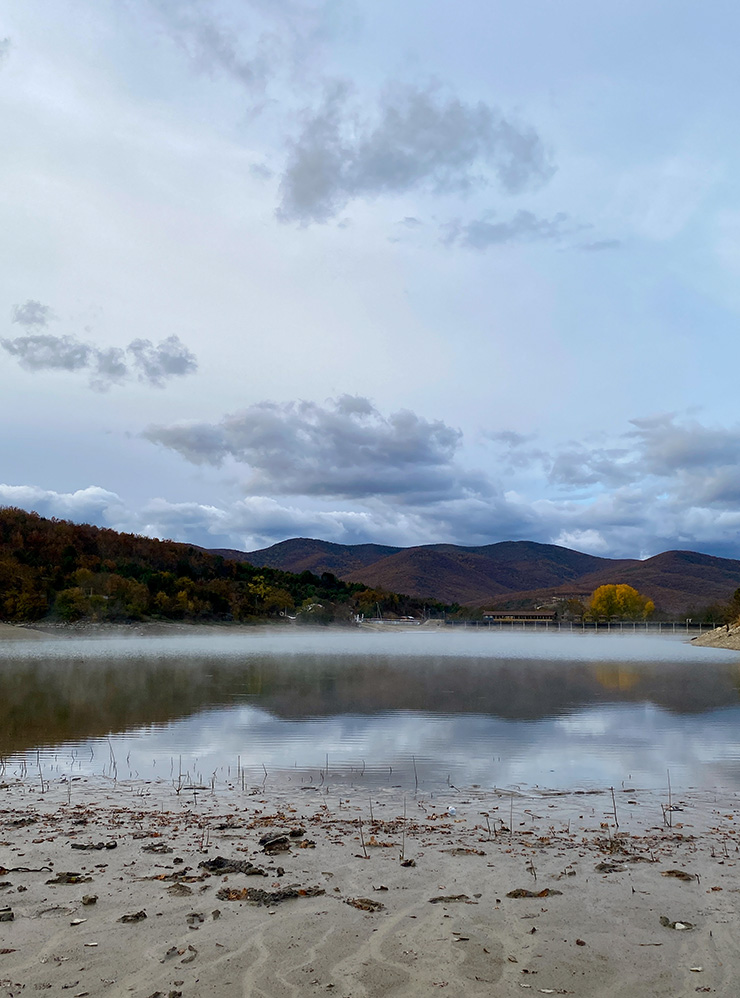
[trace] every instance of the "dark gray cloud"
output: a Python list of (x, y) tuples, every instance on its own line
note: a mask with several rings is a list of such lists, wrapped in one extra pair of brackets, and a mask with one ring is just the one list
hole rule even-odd
[(54, 317), (50, 307), (37, 301), (28, 299), (23, 305), (14, 305), (11, 311), (12, 322), (17, 323), (27, 328), (39, 328), (46, 327), (51, 319)]
[(336, 83), (328, 88), (320, 108), (305, 113), (303, 129), (293, 144), (281, 185), (281, 203), (277, 214), (282, 221), (326, 222), (354, 199), (426, 189), (437, 193), (460, 192), (495, 181), (506, 194), (516, 194), (548, 181), (554, 169), (541, 138), (533, 128), (506, 118), (499, 110), (484, 103), (467, 104), (455, 97), (445, 97), (437, 87), (388, 86), (369, 121), (351, 103), (347, 85)]
[(462, 433), (440, 421), (428, 421), (405, 409), (384, 417), (365, 397), (343, 396), (322, 406), (311, 402), (285, 403), (262, 402), (223, 418), (218, 424), (198, 423), (150, 428), (145, 435), (149, 440), (176, 451), (192, 463), (219, 465), (229, 458), (249, 466), (252, 474), (248, 487), (251, 494), (326, 496), (357, 499), (375, 496), (393, 496), (401, 502), (430, 502), (464, 495), (489, 493), (491, 488), (483, 476), (461, 471), (454, 461)]
[(520, 210), (509, 221), (494, 221), (492, 213), (467, 223), (463, 223), (458, 220), (443, 226), (444, 235), (443, 241), (449, 245), (456, 244), (470, 249), (483, 250), (493, 246), (516, 242), (555, 241), (573, 233), (579, 227), (570, 222), (565, 214), (558, 213), (551, 219), (541, 219), (528, 210)]
[[(0, 346), (24, 368), (30, 371), (51, 370), (88, 373), (91, 387), (98, 391), (105, 391), (113, 386), (135, 378), (156, 387), (162, 387), (167, 379), (194, 373), (197, 369), (197, 359), (176, 336), (170, 336), (157, 344), (145, 339), (135, 339), (125, 348), (102, 348), (70, 335), (57, 335), (47, 332), (30, 332), (14, 339), (0, 338)], [(45, 329), (53, 314), (50, 307), (30, 299), (25, 304), (13, 306), (12, 319), (29, 329)]]

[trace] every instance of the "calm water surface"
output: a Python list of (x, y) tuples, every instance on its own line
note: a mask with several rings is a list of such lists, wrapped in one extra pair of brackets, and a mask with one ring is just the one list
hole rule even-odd
[(436, 631), (395, 633), (265, 632), (161, 638), (71, 640), (0, 646), (0, 754), (7, 774), (42, 769), (47, 776), (89, 773), (190, 782), (292, 780), (299, 784), (382, 784), (430, 790), (446, 784), (525, 789), (621, 786), (663, 788), (668, 767), (675, 786), (740, 787), (740, 653), (695, 647), (668, 637)]

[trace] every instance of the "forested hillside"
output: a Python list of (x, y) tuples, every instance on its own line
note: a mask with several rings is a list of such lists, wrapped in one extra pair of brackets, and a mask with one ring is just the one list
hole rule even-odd
[(573, 597), (585, 601), (601, 584), (630, 584), (653, 600), (658, 611), (678, 616), (699, 616), (718, 608), (722, 619), (723, 607), (740, 584), (740, 561), (687, 551), (668, 551), (647, 559), (612, 559), (584, 554), (561, 546), (525, 541), (504, 542), (476, 547), (436, 544), (403, 548), (386, 548), (376, 545), (343, 545), (298, 538), (245, 554), (224, 550), (224, 557), (250, 560), (251, 564), (270, 566), (293, 571), (308, 562), (315, 573), (328, 569), (349, 583), (361, 581), (366, 585), (408, 593), (413, 597), (460, 604), (469, 608), (484, 607), (523, 609)]
[(306, 571), (296, 574), (268, 567), (261, 568), (208, 553), (197, 547), (42, 517), (14, 508), (0, 509), (0, 619), (19, 622), (43, 619), (121, 621), (151, 619), (202, 621), (251, 621), (288, 614), (308, 622), (348, 621), (354, 612), (374, 613), (378, 602), (385, 612), (412, 613), (419, 610), (419, 602), (387, 592), (369, 591), (360, 582), (347, 583), (326, 572), (318, 576)]

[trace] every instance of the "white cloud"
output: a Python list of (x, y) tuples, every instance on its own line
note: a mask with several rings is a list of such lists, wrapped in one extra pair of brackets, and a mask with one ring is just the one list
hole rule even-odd
[(103, 526), (112, 526), (126, 516), (123, 502), (118, 495), (98, 486), (89, 486), (71, 493), (62, 493), (30, 485), (15, 486), (6, 484), (0, 484), (0, 505), (17, 507), (34, 511), (45, 517), (56, 517), (62, 519), (69, 519), (75, 522), (88, 522)]

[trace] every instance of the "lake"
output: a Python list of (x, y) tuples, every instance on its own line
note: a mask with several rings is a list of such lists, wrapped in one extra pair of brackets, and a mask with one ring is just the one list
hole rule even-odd
[(0, 755), (5, 775), (43, 773), (44, 778), (95, 774), (117, 779), (159, 779), (180, 785), (231, 782), (252, 786), (278, 780), (309, 786), (378, 785), (427, 790), (449, 785), (528, 790), (620, 787), (663, 788), (669, 771), (674, 787), (740, 787), (740, 653), (692, 646), (680, 638), (635, 635), (515, 633), (497, 631), (372, 633), (299, 629), (197, 633), (179, 637), (73, 638), (0, 646)]

